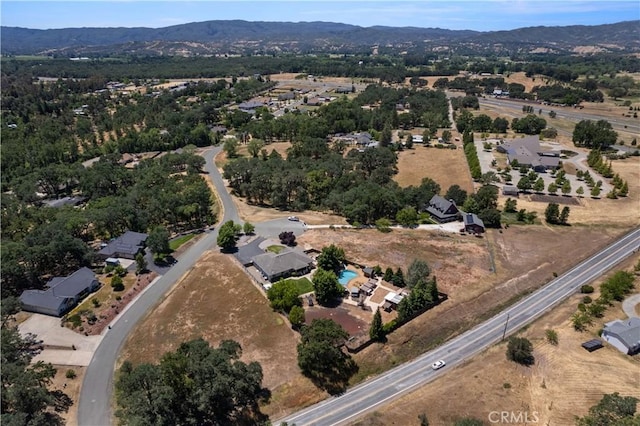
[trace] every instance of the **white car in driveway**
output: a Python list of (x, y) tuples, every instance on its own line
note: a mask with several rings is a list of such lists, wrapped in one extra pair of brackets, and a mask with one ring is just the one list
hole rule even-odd
[(432, 368), (433, 370), (437, 370), (445, 366), (446, 364), (444, 360), (438, 360), (432, 364)]

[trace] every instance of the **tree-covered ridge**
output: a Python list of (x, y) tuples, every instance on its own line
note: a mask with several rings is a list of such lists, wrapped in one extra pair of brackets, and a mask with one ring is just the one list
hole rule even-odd
[(575, 46), (594, 45), (609, 51), (633, 51), (638, 49), (638, 20), (611, 24), (588, 26), (581, 25), (554, 27), (537, 26), (504, 31), (481, 32), (468, 30), (450, 30), (438, 28), (394, 27), (383, 26), (365, 27), (329, 22), (250, 22), (239, 20), (218, 20), (184, 24), (161, 28), (70, 28), (42, 30), (2, 26), (2, 54), (31, 54), (46, 51), (62, 56), (111, 54), (125, 52), (140, 55), (170, 55), (186, 50), (193, 55), (228, 53), (259, 54), (325, 52), (352, 53), (356, 51), (370, 51), (371, 45), (379, 45), (382, 51), (418, 53), (431, 50), (435, 47), (449, 46), (449, 51), (473, 52), (486, 54), (524, 52), (545, 46), (555, 52), (572, 53)]

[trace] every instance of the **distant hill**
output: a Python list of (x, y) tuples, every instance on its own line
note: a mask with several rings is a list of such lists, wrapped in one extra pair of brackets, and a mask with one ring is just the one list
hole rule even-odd
[(447, 49), (472, 49), (478, 51), (498, 52), (546, 51), (587, 53), (601, 51), (640, 52), (640, 20), (594, 26), (530, 27), (507, 31), (484, 32), (430, 28), (373, 26), (366, 27), (326, 22), (252, 22), (233, 20), (199, 22), (160, 28), (75, 28), (40, 30), (15, 27), (0, 27), (1, 44), (0, 50), (3, 55), (25, 55), (42, 54), (66, 56), (116, 55), (121, 54), (148, 55), (256, 54), (299, 53), (350, 53), (370, 51), (377, 45), (381, 49), (414, 53)]

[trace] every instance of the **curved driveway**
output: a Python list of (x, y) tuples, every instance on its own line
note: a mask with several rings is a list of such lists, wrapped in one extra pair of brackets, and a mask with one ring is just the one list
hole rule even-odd
[[(451, 367), (461, 363), (501, 340), (504, 336), (515, 332), (544, 314), (548, 310), (576, 292), (581, 285), (598, 277), (636, 251), (640, 245), (640, 227), (626, 235), (529, 296), (490, 319), (430, 352), (351, 389), (341, 396), (326, 400), (281, 420), (298, 426), (309, 425), (343, 425), (356, 419), (364, 413), (431, 381), (444, 373)], [(431, 364), (439, 359), (445, 359), (448, 366), (436, 371), (432, 371)]]
[[(106, 426), (111, 424), (112, 412), (111, 414), (114, 370), (118, 355), (126, 339), (136, 325), (143, 317), (148, 312), (160, 302), (169, 289), (185, 275), (206, 250), (216, 247), (218, 228), (209, 232), (185, 252), (176, 264), (150, 286), (136, 299), (129, 304), (127, 308), (112, 324), (112, 329), (105, 334), (92, 359), (86, 371), (78, 403), (78, 424), (82, 426)], [(224, 213), (221, 223), (231, 220), (240, 221), (237, 210), (213, 161), (214, 156), (220, 151), (222, 147), (215, 147), (206, 151), (204, 155), (206, 161), (205, 168), (216, 188)]]

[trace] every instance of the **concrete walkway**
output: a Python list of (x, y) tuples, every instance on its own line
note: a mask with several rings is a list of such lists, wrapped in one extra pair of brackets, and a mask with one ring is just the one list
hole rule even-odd
[(624, 312), (629, 318), (636, 317), (640, 317), (635, 310), (636, 305), (640, 304), (640, 293), (637, 293), (628, 297), (623, 301), (622, 306)]
[(34, 314), (18, 326), (20, 332), (23, 336), (28, 333), (35, 334), (40, 341), (41, 339), (45, 346), (44, 350), (34, 358), (33, 362), (42, 361), (57, 365), (84, 366), (88, 366), (95, 350), (104, 336), (85, 336), (75, 332), (65, 327), (61, 327), (61, 319), (39, 314)]

